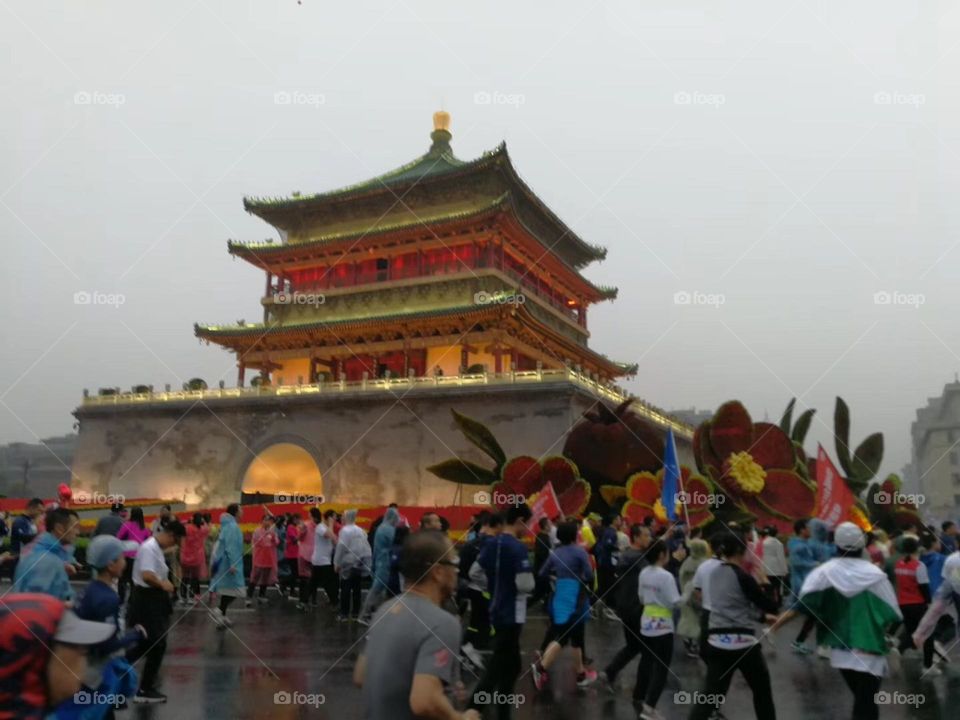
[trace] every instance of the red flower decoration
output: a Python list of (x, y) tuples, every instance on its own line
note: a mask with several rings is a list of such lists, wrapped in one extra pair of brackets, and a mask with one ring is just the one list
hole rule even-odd
[[(634, 473), (627, 481), (626, 490), (627, 501), (622, 509), (622, 516), (630, 523), (642, 523), (646, 517), (654, 516), (662, 523), (669, 523), (665, 507), (662, 502), (662, 489), (665, 470), (661, 468), (656, 475), (649, 472)], [(715, 489), (707, 479), (695, 474), (687, 466), (681, 466), (681, 490), (678, 494), (676, 511), (677, 517), (685, 520), (689, 518), (690, 527), (705, 526), (715, 518), (710, 503), (716, 501), (717, 495)]]
[(740, 506), (756, 516), (758, 525), (782, 525), (786, 521), (812, 516), (815, 504), (815, 489), (795, 471), (797, 456), (793, 442), (778, 426), (763, 422), (754, 423), (744, 406), (739, 401), (730, 401), (721, 406), (712, 419), (698, 428), (693, 438), (694, 452), (698, 468), (716, 483)]

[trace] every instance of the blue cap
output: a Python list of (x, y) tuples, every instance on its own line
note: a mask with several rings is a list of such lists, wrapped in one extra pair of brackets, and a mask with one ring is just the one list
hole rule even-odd
[(94, 568), (99, 570), (104, 568), (116, 559), (124, 554), (124, 547), (122, 542), (115, 537), (110, 535), (98, 535), (91, 540), (88, 546), (86, 555), (87, 563)]

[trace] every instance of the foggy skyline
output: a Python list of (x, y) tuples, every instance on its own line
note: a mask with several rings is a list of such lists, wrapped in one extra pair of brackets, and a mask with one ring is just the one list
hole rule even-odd
[[(777, 420), (791, 397), (819, 410), (805, 449), (821, 441), (831, 454), (834, 396), (842, 395), (852, 410), (852, 443), (881, 430), (887, 446), (880, 475), (900, 471), (910, 454), (909, 426), (919, 409), (960, 371), (960, 326), (955, 322), (960, 134), (957, 124), (960, 11), (938, 3), (698, 3), (640, 7), (630, 3), (453, 6), (403, 0), (332, 8), (311, 0), (275, 3), (175, 2), (145, 7), (112, 2), (92, 8), (57, 2), (0, 6), (0, 34), (9, 53), (4, 79), (6, 112), (0, 119), (0, 237), (7, 253), (1, 274), (5, 340), (0, 350), (5, 379), (0, 394), (0, 443), (67, 433), (84, 388), (179, 385), (191, 377), (236, 384), (233, 356), (193, 338), (193, 323), (259, 322), (264, 273), (227, 255), (226, 240), (278, 239), (275, 229), (243, 211), (242, 197), (321, 192), (370, 178), (425, 153), (434, 110), (451, 112), (454, 153), (466, 161), (506, 140), (513, 163), (531, 189), (585, 241), (607, 247), (607, 259), (584, 271), (592, 282), (620, 287), (619, 299), (589, 308), (590, 348), (640, 368), (625, 388), (662, 408), (715, 408), (726, 399), (741, 398), (755, 419)], [(77, 292), (124, 298), (121, 305), (76, 304)], [(677, 292), (690, 293), (691, 304), (677, 304)]]

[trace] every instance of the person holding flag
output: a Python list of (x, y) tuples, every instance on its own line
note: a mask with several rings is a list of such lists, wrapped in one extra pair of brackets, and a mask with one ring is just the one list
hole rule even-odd
[[(818, 618), (818, 643), (830, 647), (830, 664), (839, 670), (854, 697), (853, 718), (865, 720), (879, 718), (876, 698), (882, 679), (888, 672), (886, 656), (888, 649), (884, 635), (891, 624), (903, 620), (895, 592), (886, 574), (863, 556), (865, 541), (864, 533), (853, 522), (843, 522), (836, 529), (835, 540), (837, 555), (810, 572), (799, 591), (800, 611)], [(780, 627), (797, 613), (790, 609), (778, 619), (774, 627)]]

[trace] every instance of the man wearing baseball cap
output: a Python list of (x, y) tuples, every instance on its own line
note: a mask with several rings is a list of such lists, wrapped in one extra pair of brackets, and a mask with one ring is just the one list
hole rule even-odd
[(93, 537), (104, 535), (116, 536), (123, 524), (126, 516), (126, 511), (123, 502), (117, 502), (112, 504), (110, 514), (102, 517), (98, 520), (93, 533)]
[(89, 647), (105, 641), (115, 633), (115, 627), (111, 624), (81, 620), (60, 600), (43, 593), (11, 593), (0, 598), (0, 720), (41, 720), (54, 708), (78, 692), (86, 669), (86, 655)]
[(843, 522), (835, 530), (836, 556), (811, 571), (800, 590), (797, 608), (783, 614), (775, 626), (780, 626), (798, 611), (818, 619), (818, 645), (829, 647), (831, 665), (839, 670), (854, 696), (853, 718), (876, 719), (880, 715), (875, 700), (883, 677), (887, 672), (885, 632), (892, 623), (902, 620), (895, 593), (886, 574), (864, 557), (865, 538), (863, 532), (853, 523)]

